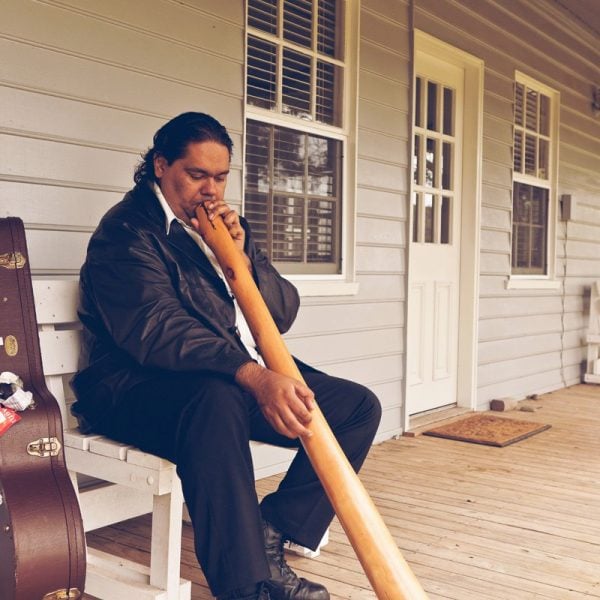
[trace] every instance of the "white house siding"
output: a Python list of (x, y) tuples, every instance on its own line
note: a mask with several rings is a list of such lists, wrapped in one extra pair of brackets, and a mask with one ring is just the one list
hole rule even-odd
[(356, 295), (303, 298), (300, 316), (286, 338), (291, 352), (334, 375), (351, 379), (366, 385), (377, 394), (383, 405), (383, 416), (377, 439), (388, 438), (402, 432), (404, 324), (404, 285), (406, 254), (405, 249), (408, 133), (409, 79), (408, 3), (382, 0), (363, 0), (361, 4), (357, 106), (350, 107), (358, 113), (357, 150), (356, 230), (355, 258), (356, 274), (359, 290)]
[[(587, 324), (586, 310), (590, 284), (600, 277), (600, 120), (591, 110), (591, 86), (600, 82), (600, 46), (598, 37), (552, 0), (515, 0), (509, 3), (498, 0), (415, 0), (415, 27), (485, 60), (483, 175), (481, 221), (478, 393), (478, 406), (485, 407), (492, 398), (512, 396), (521, 398), (529, 394), (553, 390), (580, 381), (585, 351), (582, 340)], [(505, 289), (510, 270), (511, 232), (513, 89), (515, 69), (560, 92), (559, 194), (571, 194), (578, 204), (573, 219), (567, 223), (557, 221), (556, 278), (559, 283), (558, 290)]]
[(187, 109), (210, 112), (229, 126), (237, 149), (228, 193), (232, 203), (240, 202), (244, 79), (244, 13), (242, 3), (147, 0), (71, 0), (62, 1), (2, 0), (0, 29), (0, 216), (16, 215), (25, 221), (33, 275), (76, 275), (84, 257), (87, 240), (103, 213), (132, 186), (132, 169), (151, 142), (152, 133), (167, 119)]
[[(587, 295), (591, 281), (600, 278), (600, 119), (590, 113), (591, 85), (600, 81), (598, 41), (551, 0), (516, 0), (510, 3), (487, 0), (361, 0), (360, 18), (355, 236), (357, 295), (304, 298), (300, 317), (287, 338), (293, 353), (334, 374), (352, 378), (371, 387), (383, 401), (384, 413), (379, 440), (402, 431), (406, 256), (411, 91), (410, 12), (416, 27), (485, 61), (485, 75), (478, 392), (479, 406), (496, 397), (546, 391), (580, 380)], [(211, 112), (230, 128), (236, 147), (227, 200), (239, 206), (242, 190), (242, 139), (244, 116), (244, 3), (209, 0), (1, 0), (0, 39), (0, 216), (17, 215), (25, 220), (34, 276), (77, 276), (88, 237), (103, 213), (131, 187), (133, 166), (150, 143), (150, 136), (166, 119), (187, 109)], [(508, 290), (504, 287), (510, 270), (512, 101), (515, 68), (561, 92), (559, 194), (572, 194), (578, 203), (573, 221), (557, 225), (557, 275), (561, 286), (555, 290)]]
[[(0, 28), (0, 105), (0, 216), (17, 215), (25, 221), (33, 276), (76, 276), (84, 257), (87, 240), (103, 213), (132, 186), (132, 169), (150, 143), (152, 134), (167, 118), (186, 110), (208, 111), (226, 124), (233, 134), (236, 150), (227, 196), (231, 203), (240, 205), (242, 189), (242, 138), (244, 114), (244, 2), (150, 0), (44, 0), (3, 0)], [(407, 5), (372, 1), (363, 3), (359, 111), (357, 224), (355, 261), (360, 289), (357, 296), (305, 298), (298, 321), (287, 339), (293, 353), (336, 375), (353, 378), (373, 388), (385, 405), (379, 440), (401, 431), (405, 241), (408, 69)]]
[(356, 278), (359, 284), (358, 295), (303, 300), (302, 316), (291, 332), (290, 345), (299, 356), (311, 357), (319, 367), (339, 376), (351, 378), (367, 385), (379, 396), (384, 410), (378, 438), (383, 439), (402, 432), (405, 291), (404, 287), (406, 258), (407, 157), (409, 142), (408, 111), (410, 93), (408, 15), (407, 3), (381, 0), (363, 0), (361, 4), (359, 53), (360, 57), (358, 102), (356, 220)]

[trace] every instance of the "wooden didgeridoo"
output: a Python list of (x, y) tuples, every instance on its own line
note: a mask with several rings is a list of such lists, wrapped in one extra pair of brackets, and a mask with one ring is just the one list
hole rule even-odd
[[(313, 436), (300, 439), (319, 478), (379, 600), (427, 600), (426, 594), (403, 557), (372, 501), (339, 445), (318, 406), (311, 413), (312, 419), (308, 427)], [(291, 356), (255, 283), (244, 258), (233, 241), (226, 226), (219, 216), (211, 222), (202, 206), (196, 210), (201, 236), (214, 253), (244, 315), (266, 365), (269, 369), (303, 382), (303, 378)]]

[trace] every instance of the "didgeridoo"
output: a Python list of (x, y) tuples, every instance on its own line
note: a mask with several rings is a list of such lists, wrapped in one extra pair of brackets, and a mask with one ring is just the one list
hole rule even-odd
[[(426, 600), (427, 596), (400, 552), (371, 499), (339, 445), (318, 406), (311, 412), (312, 419), (308, 427), (313, 436), (300, 439), (317, 474), (377, 596), (381, 600)], [(196, 210), (201, 236), (214, 253), (245, 317), (267, 368), (300, 381), (304, 381), (275, 324), (247, 266), (246, 261), (238, 249), (220, 216), (211, 221), (202, 206)]]

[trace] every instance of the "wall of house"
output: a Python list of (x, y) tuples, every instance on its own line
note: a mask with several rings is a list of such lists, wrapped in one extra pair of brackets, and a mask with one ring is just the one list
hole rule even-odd
[(382, 439), (400, 433), (402, 426), (406, 248), (407, 167), (409, 142), (408, 110), (410, 93), (409, 80), (408, 3), (379, 0), (363, 0), (361, 4), (358, 84), (357, 179), (356, 202), (356, 278), (360, 287), (356, 295), (304, 299), (300, 317), (288, 336), (290, 349), (299, 357), (307, 357), (320, 368), (335, 375), (352, 379), (367, 385), (379, 396), (384, 410), (378, 438)]
[[(153, 2), (151, 6), (143, 0), (129, 2), (84, 0), (36, 2), (28, 0), (5, 0), (0, 23), (0, 134), (0, 216), (17, 215), (25, 221), (33, 275), (76, 275), (84, 258), (87, 239), (102, 215), (132, 186), (132, 169), (151, 142), (152, 133), (170, 117), (185, 110), (198, 109), (212, 113), (230, 126), (236, 146), (241, 147), (243, 92), (243, 9), (235, 3), (211, 2), (204, 11), (193, 2)], [(241, 151), (235, 157), (228, 197), (239, 202), (241, 186)]]
[[(357, 365), (364, 363), (364, 379), (378, 394), (384, 407), (382, 430), (398, 434), (403, 423), (402, 412), (403, 403), (406, 299), (405, 289), (407, 257), (406, 239), (408, 212), (408, 172), (410, 140), (411, 57), (408, 2), (402, 0), (391, 3), (384, 0), (363, 0), (361, 4), (357, 152), (358, 158), (357, 185), (357, 277), (360, 287), (356, 302), (364, 303), (370, 312), (381, 320), (368, 353)], [(391, 337), (394, 343), (386, 347), (384, 341)]]
[[(4, 0), (0, 32), (0, 90), (0, 130), (0, 216), (17, 215), (25, 221), (33, 276), (76, 276), (84, 259), (87, 240), (104, 212), (132, 186), (132, 169), (150, 143), (153, 132), (169, 118), (187, 109), (211, 112), (230, 129), (236, 148), (227, 194), (229, 203), (240, 205), (242, 192), (242, 141), (244, 110), (244, 2), (145, 0), (56, 0)], [(358, 141), (356, 251), (358, 294), (341, 297), (305, 298), (298, 321), (288, 336), (289, 349), (300, 357), (333, 374), (354, 379), (371, 387), (383, 401), (384, 413), (379, 440), (401, 432), (405, 246), (408, 77), (407, 4), (372, 0), (363, 2), (360, 81)]]
[[(597, 36), (551, 0), (518, 0), (508, 3), (498, 0), (415, 0), (415, 27), (484, 60), (485, 66), (480, 276), (479, 325), (478, 402), (482, 408), (493, 398), (515, 396), (519, 398), (579, 382), (585, 353), (582, 341), (587, 325), (586, 307), (591, 282), (600, 278), (600, 118), (591, 111), (591, 86), (600, 82), (600, 49)], [(573, 218), (567, 222), (558, 221), (556, 251), (556, 289), (506, 289), (506, 283), (510, 272), (511, 232), (513, 88), (515, 69), (560, 92), (559, 174), (558, 194), (571, 194), (577, 205)]]
[[(361, 0), (360, 16), (357, 127), (355, 261), (359, 293), (347, 296), (306, 297), (298, 320), (287, 338), (292, 352), (333, 374), (354, 379), (371, 387), (381, 399), (385, 410), (379, 440), (401, 432), (402, 425), (407, 214), (410, 135), (410, 13), (413, 8), (416, 28), (485, 60), (485, 75), (478, 388), (478, 403), (483, 408), (492, 397), (517, 396), (554, 389), (580, 380), (589, 285), (600, 276), (600, 119), (590, 111), (591, 84), (600, 82), (598, 41), (551, 0), (516, 0), (509, 5), (499, 0)], [(0, 32), (0, 216), (17, 215), (25, 220), (34, 276), (77, 276), (88, 238), (102, 214), (132, 186), (132, 169), (149, 144), (151, 134), (169, 117), (189, 109), (210, 112), (227, 125), (237, 146), (227, 196), (231, 204), (240, 205), (242, 189), (242, 142), (244, 107), (244, 14), (242, 2), (148, 0), (44, 0), (4, 0)], [(515, 68), (561, 92), (559, 194), (571, 194), (577, 203), (572, 221), (557, 223), (557, 290), (505, 289), (510, 270), (512, 107)]]

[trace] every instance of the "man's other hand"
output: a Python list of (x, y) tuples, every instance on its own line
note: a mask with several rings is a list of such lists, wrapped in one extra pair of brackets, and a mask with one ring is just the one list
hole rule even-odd
[(312, 419), (311, 412), (315, 407), (314, 393), (303, 383), (287, 376), (276, 373), (253, 362), (247, 362), (238, 369), (235, 378), (237, 383), (246, 391), (252, 394), (256, 399), (263, 414), (272, 427), (278, 432), (287, 437), (294, 439), (298, 437), (310, 437), (313, 433), (306, 427)]

